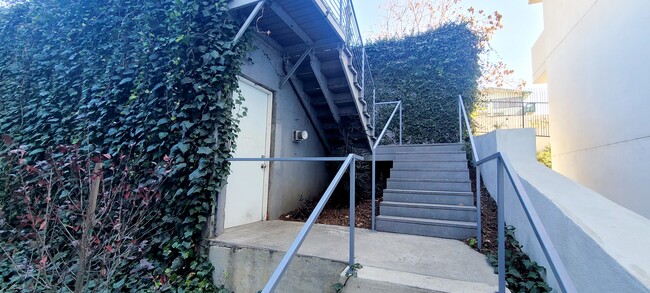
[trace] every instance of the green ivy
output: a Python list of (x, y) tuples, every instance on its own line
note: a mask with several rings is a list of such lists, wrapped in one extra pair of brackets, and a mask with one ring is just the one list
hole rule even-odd
[[(535, 261), (531, 260), (529, 256), (522, 251), (522, 246), (515, 237), (515, 227), (511, 226), (507, 226), (505, 230), (506, 241), (505, 266), (507, 287), (513, 292), (536, 292), (540, 293), (551, 292), (552, 289), (544, 279), (546, 275), (546, 269), (542, 266), (538, 265)], [(494, 268), (497, 274), (498, 263), (497, 254), (489, 252), (487, 255), (488, 261)]]
[[(481, 74), (479, 63), (479, 38), (464, 24), (451, 23), (418, 35), (399, 39), (382, 40), (369, 44), (366, 48), (376, 87), (377, 102), (399, 100), (403, 101), (404, 143), (441, 143), (458, 141), (458, 95), (462, 95), (469, 113), (473, 110), (473, 99), (477, 92), (477, 81)], [(393, 107), (389, 106), (381, 106), (377, 122), (377, 131), (381, 131)], [(392, 122), (391, 134), (385, 138), (387, 143), (395, 143), (398, 139), (397, 119)]]
[[(204, 232), (216, 195), (229, 171), (227, 160), (235, 144), (239, 105), (242, 99), (237, 92), (237, 79), (243, 59), (251, 48), (248, 42), (230, 43), (240, 27), (228, 17), (227, 0), (204, 1), (198, 0), (33, 0), (0, 11), (0, 136), (0, 206), (8, 224), (17, 225), (21, 211), (20, 199), (14, 195), (15, 186), (8, 175), (18, 171), (6, 159), (8, 152), (20, 146), (27, 150), (24, 164), (37, 164), (59, 145), (77, 145), (83, 153), (118, 156), (129, 151), (131, 172), (145, 172), (164, 160), (171, 160), (173, 167), (160, 191), (163, 200), (155, 207), (159, 211), (141, 229), (150, 233), (146, 253), (154, 268), (147, 272), (123, 272), (123, 277), (112, 288), (118, 291), (151, 291), (155, 289), (177, 291), (216, 291), (211, 279), (212, 270), (204, 245)], [(0, 260), (0, 288), (25, 288), (10, 265)], [(19, 247), (24, 244), (20, 238), (3, 238), (0, 245)], [(60, 250), (71, 253), (73, 245), (60, 242)], [(36, 283), (30, 290), (40, 291)]]

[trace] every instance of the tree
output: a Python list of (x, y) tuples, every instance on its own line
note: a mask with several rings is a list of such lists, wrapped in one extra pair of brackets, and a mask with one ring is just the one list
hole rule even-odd
[(383, 9), (384, 14), (380, 32), (372, 37), (373, 41), (385, 39), (399, 39), (420, 34), (424, 32), (438, 28), (447, 23), (466, 23), (469, 27), (479, 38), (479, 46), (481, 53), (480, 63), (482, 72), (479, 83), (482, 87), (523, 86), (523, 81), (512, 81), (509, 77), (514, 71), (501, 61), (494, 61), (490, 58), (495, 52), (489, 44), (495, 33), (503, 28), (502, 16), (497, 10), (491, 13), (471, 7), (465, 9), (462, 5), (462, 0), (389, 0)]

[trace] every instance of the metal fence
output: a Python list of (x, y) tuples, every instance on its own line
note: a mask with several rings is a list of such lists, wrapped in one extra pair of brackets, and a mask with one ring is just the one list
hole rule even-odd
[(545, 89), (541, 88), (536, 89), (522, 90), (500, 89), (487, 89), (482, 92), (482, 98), (478, 105), (473, 119), (476, 134), (482, 134), (498, 129), (536, 128), (536, 135), (542, 137), (549, 137), (549, 107)]

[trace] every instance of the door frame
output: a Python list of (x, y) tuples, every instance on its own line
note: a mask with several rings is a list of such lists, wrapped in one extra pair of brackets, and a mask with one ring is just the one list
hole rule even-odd
[[(273, 138), (272, 128), (273, 118), (272, 116), (275, 93), (267, 87), (264, 86), (243, 75), (238, 75), (238, 82), (243, 82), (267, 94), (269, 98), (267, 101), (267, 115), (265, 147), (265, 152), (264, 156), (269, 157), (273, 153), (271, 149)], [(227, 183), (218, 194), (216, 205), (216, 209), (213, 224), (214, 229), (210, 229), (213, 237), (222, 233), (224, 229), (226, 208), (226, 197), (228, 196)], [(268, 220), (268, 208), (270, 178), (270, 172), (271, 166), (270, 162), (259, 162), (260, 164), (265, 163), (267, 164), (263, 176), (262, 215), (262, 221)], [(245, 102), (241, 105), (245, 106)], [(231, 95), (237, 94), (236, 92)]]

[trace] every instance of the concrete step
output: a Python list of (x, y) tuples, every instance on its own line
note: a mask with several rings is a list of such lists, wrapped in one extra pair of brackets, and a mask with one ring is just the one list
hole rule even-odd
[(393, 162), (393, 168), (398, 169), (421, 169), (444, 170), (468, 170), (467, 160), (434, 161), (410, 160), (400, 160)]
[(429, 152), (459, 151), (463, 151), (464, 145), (457, 143), (450, 143), (448, 144), (424, 144), (402, 145), (383, 145), (378, 147), (377, 150), (378, 153), (399, 152)]
[(414, 218), (406, 217), (399, 217), (379, 215), (377, 218), (376, 226), (379, 231), (391, 232), (405, 234), (457, 239), (461, 240), (476, 236), (477, 226), (477, 222), (440, 220)]
[(404, 160), (408, 161), (410, 160), (433, 161), (445, 161), (466, 160), (467, 158), (465, 152), (396, 152), (392, 153), (379, 153), (375, 154), (376, 160), (390, 160), (397, 161)]
[(383, 200), (393, 202), (417, 203), (430, 204), (444, 204), (457, 205), (474, 206), (474, 195), (470, 192), (433, 191), (410, 190), (390, 189), (385, 189), (383, 193)]
[(418, 190), (439, 191), (464, 191), (471, 192), (471, 181), (467, 180), (455, 180), (433, 179), (419, 179), (389, 178), (387, 181), (387, 188), (390, 189)]
[(390, 178), (396, 178), (419, 179), (454, 179), (469, 180), (469, 170), (438, 170), (416, 169), (398, 169), (392, 168), (390, 171)]
[(364, 293), (368, 292), (383, 293), (391, 293), (395, 292), (406, 293), (455, 293), (459, 292), (468, 293), (477, 293), (494, 292), (498, 291), (498, 287), (494, 284), (457, 280), (453, 279), (419, 274), (391, 269), (375, 267), (364, 265), (363, 268), (359, 269), (354, 277), (348, 277), (346, 274), (348, 267), (340, 275), (339, 282), (347, 285), (339, 292), (348, 293)]
[(386, 216), (407, 217), (429, 219), (449, 220), (458, 221), (475, 221), (476, 217), (476, 208), (473, 206), (453, 205), (430, 204), (394, 202), (383, 200), (380, 205), (380, 214)]
[(447, 161), (462, 160), (466, 160), (466, 152), (449, 152), (427, 153), (423, 153), (417, 152), (419, 153), (408, 153), (396, 154), (396, 160), (410, 160), (433, 161)]

